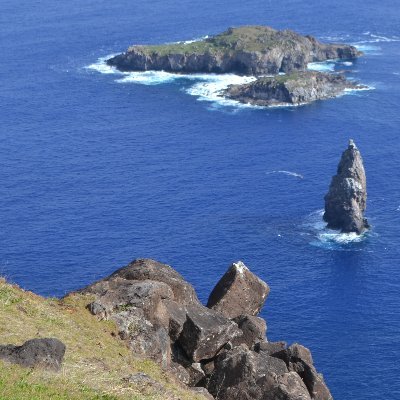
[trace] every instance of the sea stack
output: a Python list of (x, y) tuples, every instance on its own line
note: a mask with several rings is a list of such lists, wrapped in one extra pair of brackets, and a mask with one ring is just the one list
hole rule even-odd
[(332, 179), (329, 190), (325, 198), (325, 212), (323, 218), (328, 223), (327, 228), (340, 230), (344, 233), (353, 233), (361, 234), (370, 227), (364, 215), (366, 204), (367, 195), (366, 186), (366, 177), (362, 158), (360, 152), (352, 139), (350, 139), (348, 147), (343, 153), (337, 169), (337, 173)]

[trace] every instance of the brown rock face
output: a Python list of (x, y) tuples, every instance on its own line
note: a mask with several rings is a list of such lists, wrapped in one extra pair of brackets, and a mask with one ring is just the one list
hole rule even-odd
[(262, 77), (250, 83), (238, 85), (232, 85), (223, 91), (223, 95), (234, 100), (247, 104), (262, 106), (295, 105), (307, 104), (318, 100), (322, 100), (336, 97), (344, 93), (346, 89), (360, 89), (366, 87), (345, 79), (344, 75), (338, 74), (327, 73), (312, 71), (304, 71), (286, 75), (280, 75), (272, 77)]
[(217, 284), (211, 293), (208, 300), (207, 307), (211, 308), (221, 313), (228, 318), (234, 318), (246, 314), (255, 316), (259, 313), (270, 291), (268, 285), (256, 276), (240, 261), (236, 263), (233, 263)]
[(274, 400), (278, 399), (285, 400), (310, 400), (309, 392), (298, 374), (293, 372), (289, 372), (286, 365), (282, 360), (263, 354), (259, 354), (252, 351), (243, 346), (240, 346), (232, 350), (217, 357), (215, 364), (215, 369), (208, 383), (208, 389), (218, 400)]
[(312, 398), (316, 400), (333, 400), (332, 395), (327, 387), (321, 374), (318, 374), (313, 364), (311, 353), (308, 349), (301, 345), (297, 344), (293, 344), (286, 349), (280, 351), (272, 355), (273, 357), (277, 357), (284, 360), (289, 370), (297, 373), (301, 377), (307, 388)]
[(179, 338), (179, 342), (187, 354), (194, 362), (198, 362), (202, 360), (213, 358), (222, 347), (228, 342), (241, 334), (236, 323), (227, 319), (215, 312), (204, 307), (191, 307), (187, 313), (187, 319), (183, 326), (182, 332)]
[(366, 176), (361, 155), (353, 140), (350, 140), (348, 148), (343, 153), (337, 170), (337, 174), (333, 177), (327, 194), (325, 197), (325, 212), (323, 218), (328, 224), (328, 228), (339, 230), (345, 233), (353, 232), (360, 234), (370, 227), (364, 215), (366, 207), (367, 194), (366, 187)]
[(106, 62), (122, 71), (136, 71), (159, 70), (182, 73), (235, 73), (249, 75), (277, 74), (281, 72), (304, 70), (309, 62), (322, 61), (329, 59), (350, 59), (362, 55), (354, 46), (343, 44), (324, 44), (310, 36), (303, 36), (289, 30), (279, 31), (267, 26), (245, 26), (236, 28), (230, 28), (222, 33), (194, 43), (176, 43), (153, 46), (134, 45), (125, 52), (110, 59)]
[(266, 337), (267, 326), (265, 320), (261, 318), (253, 316), (247, 315), (242, 315), (233, 319), (238, 325), (238, 326), (243, 333), (242, 335), (234, 340), (234, 344), (246, 344), (248, 348), (253, 348), (254, 345), (267, 340)]

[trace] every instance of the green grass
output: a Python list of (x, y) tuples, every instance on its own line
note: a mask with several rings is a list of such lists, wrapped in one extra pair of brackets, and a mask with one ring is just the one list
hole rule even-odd
[[(0, 279), (0, 343), (19, 345), (29, 339), (43, 337), (56, 337), (66, 344), (67, 348), (61, 372), (56, 373), (37, 369), (28, 369), (0, 361), (0, 400), (80, 400), (84, 399), (99, 400), (166, 400), (170, 399), (195, 400), (204, 398), (190, 392), (176, 382), (174, 378), (166, 373), (153, 361), (135, 358), (125, 343), (119, 339), (114, 324), (109, 321), (99, 321), (88, 312), (85, 307), (93, 299), (89, 296), (72, 295), (62, 301), (55, 299), (46, 299), (11, 285)], [(144, 372), (163, 385), (166, 391), (162, 393), (151, 387), (141, 387), (124, 383), (123, 378), (135, 372)]]
[(190, 43), (176, 43), (161, 45), (133, 46), (128, 49), (129, 52), (135, 49), (140, 49), (144, 52), (150, 54), (166, 55), (171, 54), (198, 54), (213, 53), (231, 51), (266, 51), (278, 46), (292, 47), (296, 45), (295, 37), (298, 36), (292, 32), (280, 32), (267, 27), (257, 26), (245, 26), (238, 28), (231, 28), (222, 33), (207, 39)]

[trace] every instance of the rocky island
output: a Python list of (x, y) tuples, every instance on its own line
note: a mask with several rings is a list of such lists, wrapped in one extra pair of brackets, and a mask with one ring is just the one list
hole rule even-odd
[(123, 72), (136, 71), (163, 71), (182, 74), (199, 73), (213, 73), (217, 74), (230, 73), (257, 77), (256, 81), (241, 85), (232, 85), (218, 93), (221, 97), (226, 97), (243, 103), (262, 106), (289, 105), (305, 104), (316, 100), (330, 98), (340, 95), (347, 89), (356, 89), (367, 88), (347, 80), (343, 75), (306, 71), (309, 63), (336, 59), (353, 59), (362, 55), (354, 46), (343, 44), (325, 44), (310, 36), (303, 36), (290, 30), (279, 31), (267, 26), (245, 26), (237, 28), (230, 28), (224, 32), (202, 40), (158, 45), (136, 45), (129, 47), (127, 51), (106, 60), (107, 64)]
[[(267, 324), (258, 314), (269, 294), (270, 287), (255, 275), (240, 261), (231, 265), (212, 291), (206, 308), (199, 300), (192, 285), (170, 266), (150, 259), (138, 259), (107, 277), (59, 300), (45, 299), (8, 284), (0, 279), (0, 344), (0, 378), (7, 398), (78, 399), (110, 398), (117, 400), (137, 398), (161, 400), (198, 400), (202, 399), (237, 400), (333, 400), (321, 374), (316, 371), (310, 351), (302, 345), (267, 341)], [(25, 367), (36, 369), (34, 373), (26, 374)]]
[(325, 197), (325, 212), (323, 218), (328, 224), (328, 228), (339, 230), (344, 233), (355, 233), (360, 234), (369, 228), (368, 220), (363, 216), (366, 208), (367, 193), (366, 188), (366, 176), (362, 158), (360, 152), (352, 139), (350, 139), (348, 147), (343, 153), (337, 169), (337, 174), (333, 177), (327, 194)]
[(312, 36), (303, 36), (290, 30), (279, 31), (267, 26), (246, 26), (237, 28), (231, 28), (220, 34), (202, 40), (191, 42), (184, 42), (160, 45), (136, 45), (129, 47), (127, 51), (107, 60), (107, 64), (115, 67), (121, 71), (137, 71), (160, 70), (177, 73), (232, 73), (256, 76), (270, 74), (287, 73), (306, 70), (308, 63), (324, 61), (330, 59), (353, 59), (363, 54), (353, 46), (345, 44), (325, 44), (320, 42)]
[(262, 77), (252, 82), (242, 85), (231, 85), (222, 93), (226, 97), (247, 104), (262, 106), (295, 105), (306, 104), (318, 100), (332, 98), (344, 93), (346, 89), (356, 90), (366, 88), (366, 87), (348, 80), (342, 74), (334, 74), (311, 71), (306, 71), (302, 72), (296, 72), (285, 75), (279, 75), (271, 77)]

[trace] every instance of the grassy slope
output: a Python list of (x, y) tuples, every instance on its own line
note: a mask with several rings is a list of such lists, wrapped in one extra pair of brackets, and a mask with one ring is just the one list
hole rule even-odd
[(293, 34), (288, 32), (283, 34), (270, 28), (258, 26), (246, 26), (244, 27), (229, 29), (222, 33), (211, 38), (190, 43), (181, 42), (162, 45), (133, 46), (129, 49), (135, 49), (139, 48), (143, 51), (150, 54), (155, 52), (159, 55), (174, 54), (195, 54), (214, 53), (220, 51), (238, 50), (253, 51), (264, 51), (278, 46), (293, 44)]
[[(118, 339), (113, 322), (99, 321), (84, 308), (89, 301), (88, 297), (75, 295), (63, 301), (56, 299), (46, 299), (11, 285), (0, 279), (0, 344), (20, 344), (29, 339), (37, 337), (56, 337), (65, 343), (67, 348), (62, 371), (58, 373), (49, 372), (37, 369), (33, 370), (23, 368), (0, 361), (0, 400), (56, 400), (95, 399), (110, 400), (129, 399), (166, 400), (171, 399), (194, 400), (204, 398), (183, 389), (154, 362), (134, 358), (127, 346)], [(141, 387), (125, 384), (121, 378), (138, 371), (144, 372), (163, 385), (166, 390), (162, 393), (151, 387)]]

